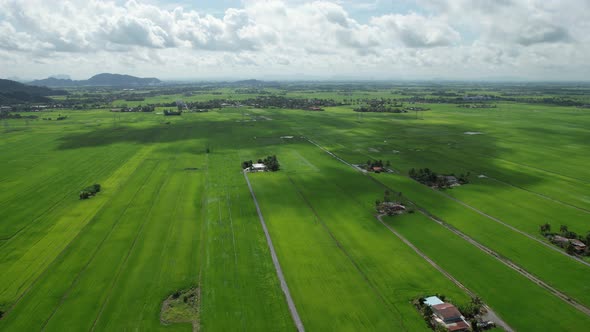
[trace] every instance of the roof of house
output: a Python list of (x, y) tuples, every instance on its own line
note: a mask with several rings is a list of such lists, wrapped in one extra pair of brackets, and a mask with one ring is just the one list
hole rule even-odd
[(586, 247), (586, 244), (585, 244), (581, 241), (577, 239), (569, 239), (569, 242), (573, 244), (574, 246), (581, 247)]
[(439, 316), (445, 321), (449, 320), (450, 319), (460, 318), (462, 316), (460, 312), (453, 304), (447, 303), (443, 303), (441, 304), (437, 304), (432, 306), (433, 312)]
[(254, 168), (265, 168), (266, 166), (265, 164), (261, 163), (253, 163), (252, 166)]
[(462, 320), (457, 322), (449, 324), (446, 324), (447, 329), (452, 332), (453, 331), (458, 331), (467, 330), (471, 327), (464, 321)]
[(440, 304), (444, 304), (444, 303), (441, 299), (436, 296), (431, 296), (424, 299), (424, 304), (431, 306)]

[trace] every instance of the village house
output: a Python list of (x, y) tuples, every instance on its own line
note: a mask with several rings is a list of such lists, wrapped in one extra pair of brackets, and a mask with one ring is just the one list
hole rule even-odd
[(459, 310), (452, 304), (443, 302), (441, 299), (435, 296), (432, 296), (425, 299), (424, 304), (425, 304), (431, 307), (433, 314), (432, 318), (435, 323), (439, 325), (443, 326), (447, 329), (452, 332), (459, 331), (469, 331), (471, 327)]
[(382, 214), (386, 214), (390, 216), (393, 215), (401, 214), (405, 212), (406, 212), (406, 207), (403, 205), (397, 202), (382, 202), (378, 207), (378, 212)]
[(587, 245), (585, 244), (581, 241), (577, 239), (572, 239), (557, 235), (554, 235), (551, 239), (552, 242), (562, 247), (566, 247), (570, 242), (573, 246), (575, 251), (579, 253), (583, 252), (587, 249)]
[(265, 171), (267, 170), (267, 166), (265, 164), (261, 163), (253, 163), (249, 170), (252, 172), (256, 172)]

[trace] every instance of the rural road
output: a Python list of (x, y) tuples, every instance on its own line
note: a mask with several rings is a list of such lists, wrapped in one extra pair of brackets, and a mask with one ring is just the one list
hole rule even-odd
[(508, 224), (503, 221), (480, 210), (450, 195), (440, 191), (433, 189), (436, 192), (443, 196), (448, 198), (477, 213), (518, 233), (543, 245), (559, 253), (579, 262), (580, 263), (590, 267), (590, 263), (578, 257), (568, 254), (563, 250), (551, 244), (541, 240), (525, 232), (518, 229), (513, 226)]
[[(583, 313), (590, 316), (590, 309), (574, 300), (565, 294), (552, 287), (544, 282), (521, 267), (487, 247), (481, 244), (452, 226), (436, 218), (425, 210), (418, 207), (415, 203), (410, 201), (417, 209), (421, 213), (433, 221), (441, 225), (470, 243), (476, 247), (517, 272), (534, 283), (542, 287)], [(566, 253), (523, 232), (505, 223), (498, 219), (488, 215), (447, 194), (440, 193), (475, 211), (513, 230), (539, 242), (555, 250), (567, 255)], [(315, 145), (336, 159), (358, 171), (356, 167), (340, 158), (328, 150), (307, 138), (306, 139), (311, 143)], [(361, 172), (361, 174), (368, 176), (374, 181), (389, 189), (385, 184), (370, 176)], [(573, 257), (586, 265), (590, 264), (575, 257)]]
[[(467, 288), (460, 282), (456, 279), (449, 273), (433, 261), (426, 255), (422, 252), (408, 240), (400, 234), (394, 229), (389, 225), (382, 220), (383, 215), (378, 215), (377, 218), (386, 228), (412, 249), (420, 256), (441, 273), (454, 283), (461, 289), (462, 289), (473, 298), (477, 295)], [(514, 330), (505, 322), (488, 306), (484, 305), (487, 312), (486, 316), (495, 323), (501, 327), (507, 332), (513, 332)]]
[(305, 331), (303, 324), (298, 313), (295, 305), (290, 293), (288, 286), (286, 282), (277, 256), (269, 233), (264, 219), (260, 208), (248, 177), (245, 171), (243, 173), (254, 202), (262, 227), (264, 231), (268, 246), (270, 250), (272, 259), (278, 278), (279, 278), (281, 287), (285, 295), (290, 312), (298, 331), (301, 332)]

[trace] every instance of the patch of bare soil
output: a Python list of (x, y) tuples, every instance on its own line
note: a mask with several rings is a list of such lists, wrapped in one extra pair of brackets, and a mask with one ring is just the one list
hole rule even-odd
[(166, 299), (163, 302), (160, 315), (160, 320), (163, 325), (168, 325), (176, 323), (191, 323), (193, 326), (193, 331), (198, 331), (200, 325), (199, 318), (200, 296), (200, 289), (196, 287), (188, 289), (176, 291)]

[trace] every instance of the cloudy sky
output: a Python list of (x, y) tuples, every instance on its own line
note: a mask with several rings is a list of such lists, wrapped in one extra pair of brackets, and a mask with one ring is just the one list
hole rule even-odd
[(155, 0), (107, 1), (85, 0), (0, 0), (0, 77), (40, 78), (64, 73), (75, 79), (85, 79), (100, 72), (112, 72), (169, 79), (395, 79), (451, 79), (588, 80), (590, 76), (590, 0), (345, 0), (323, 1), (287, 0)]

